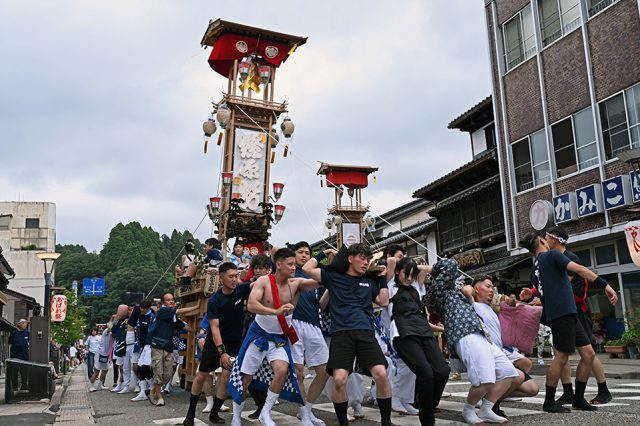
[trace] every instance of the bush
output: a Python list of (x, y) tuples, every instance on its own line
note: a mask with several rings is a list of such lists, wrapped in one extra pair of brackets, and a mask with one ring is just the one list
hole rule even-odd
[(606, 342), (605, 346), (626, 346), (623, 342), (622, 340), (611, 340)]
[(640, 329), (635, 328), (631, 328), (626, 331), (622, 335), (620, 340), (624, 346), (635, 346), (640, 344)]

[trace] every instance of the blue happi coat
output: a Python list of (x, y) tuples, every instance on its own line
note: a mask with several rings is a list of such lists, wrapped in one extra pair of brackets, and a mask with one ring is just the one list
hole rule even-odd
[[(242, 403), (242, 375), (240, 371), (245, 353), (250, 344), (254, 344), (262, 351), (267, 351), (269, 347), (269, 342), (274, 342), (276, 345), (284, 348), (287, 354), (289, 361), (289, 371), (280, 395), (281, 398), (294, 403), (304, 404), (296, 377), (294, 364), (288, 339), (284, 335), (278, 334), (271, 334), (262, 329), (255, 321), (249, 328), (232, 369), (230, 378), (228, 384), (228, 393), (237, 404)], [(255, 389), (266, 392), (274, 377), (274, 373), (266, 357), (254, 377), (251, 384)]]

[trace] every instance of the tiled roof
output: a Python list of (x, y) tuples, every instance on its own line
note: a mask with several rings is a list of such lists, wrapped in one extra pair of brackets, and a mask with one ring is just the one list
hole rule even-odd
[(400, 231), (396, 231), (390, 234), (384, 239), (371, 246), (371, 249), (375, 251), (384, 247), (388, 245), (402, 240), (408, 237), (406, 236), (412, 237), (419, 234), (425, 230), (436, 222), (436, 218), (430, 218), (423, 221), (418, 222)]
[(443, 207), (450, 205), (470, 196), (484, 189), (489, 187), (494, 184), (499, 183), (499, 175), (496, 175), (467, 189), (452, 196), (438, 203), (437, 207), (434, 211)]
[(488, 123), (493, 115), (492, 102), (492, 96), (490, 95), (475, 105), (458, 117), (451, 121), (448, 125), (448, 129), (459, 129), (463, 131), (468, 131), (475, 125), (474, 118), (479, 119)]
[(413, 194), (413, 198), (422, 198), (434, 201), (440, 201), (428, 197), (430, 197), (429, 193), (445, 185), (455, 178), (459, 178), (467, 172), (471, 171), (476, 167), (494, 162), (495, 164), (496, 173), (499, 173), (495, 150), (488, 150), (483, 153), (477, 158), (472, 161), (465, 164), (439, 178), (427, 185), (417, 190)]

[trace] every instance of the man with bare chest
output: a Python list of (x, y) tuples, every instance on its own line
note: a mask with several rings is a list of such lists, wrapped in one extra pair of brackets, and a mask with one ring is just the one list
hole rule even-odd
[[(256, 315), (254, 322), (248, 330), (232, 372), (228, 387), (229, 392), (234, 401), (232, 425), (241, 425), (241, 415), (249, 384), (253, 382), (253, 386), (267, 390), (267, 398), (259, 418), (262, 425), (276, 426), (271, 416), (271, 409), (279, 397), (296, 403), (303, 404), (293, 366), (290, 345), (297, 341), (297, 336), (291, 324), (292, 314), (301, 292), (319, 287), (317, 281), (299, 278), (293, 278), (296, 270), (295, 254), (291, 249), (283, 248), (277, 251), (273, 257), (276, 268), (275, 274), (261, 277), (255, 282), (247, 303), (248, 310)], [(304, 416), (302, 420), (303, 425), (314, 425), (308, 417)], [(269, 368), (265, 369), (265, 359)]]

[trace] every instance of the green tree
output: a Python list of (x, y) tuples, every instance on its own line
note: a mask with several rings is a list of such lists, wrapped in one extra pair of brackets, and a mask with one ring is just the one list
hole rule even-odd
[(52, 331), (53, 339), (60, 343), (60, 344), (71, 345), (84, 337), (83, 329), (84, 329), (86, 322), (86, 316), (88, 308), (78, 303), (73, 293), (66, 289), (63, 294), (67, 297), (67, 312), (65, 320), (61, 322), (52, 322)]
[(85, 247), (81, 245), (77, 244), (65, 244), (67, 245), (56, 244), (55, 248), (56, 252), (63, 254), (80, 253), (87, 253), (87, 251)]

